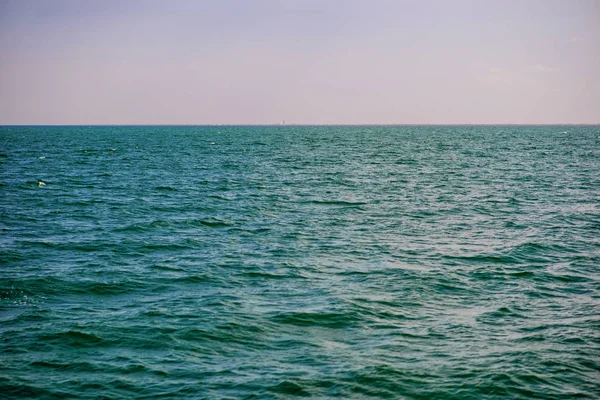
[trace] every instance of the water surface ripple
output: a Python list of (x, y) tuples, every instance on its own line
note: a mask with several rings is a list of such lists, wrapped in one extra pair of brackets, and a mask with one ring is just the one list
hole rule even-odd
[(0, 127), (0, 392), (4, 398), (257, 398), (500, 399), (599, 398), (600, 390), (600, 128), (579, 126), (395, 127), (159, 127)]

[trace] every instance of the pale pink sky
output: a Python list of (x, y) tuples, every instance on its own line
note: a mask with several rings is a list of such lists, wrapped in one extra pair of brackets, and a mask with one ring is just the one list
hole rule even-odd
[(600, 0), (445, 0), (431, 1), (373, 0), (256, 0), (252, 1), (154, 0), (0, 0), (0, 124), (271, 124), (279, 122), (317, 124), (600, 123)]

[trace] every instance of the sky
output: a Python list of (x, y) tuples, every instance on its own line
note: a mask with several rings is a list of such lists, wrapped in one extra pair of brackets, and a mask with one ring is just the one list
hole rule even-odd
[(600, 123), (600, 0), (317, 0), (0, 0), (0, 124), (281, 124), (379, 124), (523, 124)]

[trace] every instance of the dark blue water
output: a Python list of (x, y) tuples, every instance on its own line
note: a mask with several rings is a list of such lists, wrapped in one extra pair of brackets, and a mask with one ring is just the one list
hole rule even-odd
[(600, 127), (492, 127), (189, 127), (0, 127), (0, 398), (277, 398), (500, 399), (600, 398)]

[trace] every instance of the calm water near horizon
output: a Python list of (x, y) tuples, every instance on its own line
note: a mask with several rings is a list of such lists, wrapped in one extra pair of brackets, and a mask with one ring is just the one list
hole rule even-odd
[(0, 398), (72, 398), (291, 399), (295, 397), (361, 399), (526, 399), (600, 398), (600, 126), (140, 126), (0, 127)]

